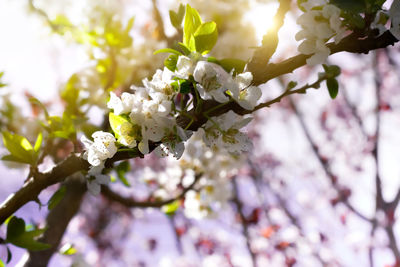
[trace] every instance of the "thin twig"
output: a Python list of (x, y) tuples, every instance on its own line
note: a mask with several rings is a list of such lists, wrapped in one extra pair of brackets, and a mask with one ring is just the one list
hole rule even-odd
[(151, 207), (158, 208), (171, 203), (175, 201), (183, 198), (189, 190), (193, 189), (196, 184), (201, 177), (201, 174), (197, 175), (196, 175), (194, 180), (189, 186), (184, 188), (181, 193), (174, 197), (165, 200), (157, 201), (138, 201), (130, 197), (126, 197), (122, 196), (115, 192), (110, 189), (109, 187), (105, 186), (102, 187), (102, 194), (109, 199), (118, 203), (124, 206), (132, 208), (146, 208)]

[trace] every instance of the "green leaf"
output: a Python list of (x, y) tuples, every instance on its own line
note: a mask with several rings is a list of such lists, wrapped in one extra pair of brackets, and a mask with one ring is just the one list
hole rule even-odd
[(135, 17), (133, 17), (135, 16), (131, 17), (128, 21), (127, 25), (125, 29), (125, 34), (129, 34), (129, 33), (131, 30), (134, 24)]
[(334, 78), (340, 75), (341, 71), (340, 67), (336, 65), (328, 65), (324, 64), (322, 65), (325, 71), (327, 77), (332, 78)]
[(7, 258), (6, 263), (8, 264), (12, 259), (12, 255), (11, 251), (7, 245)]
[(209, 62), (215, 63), (216, 64), (220, 64), (218, 59), (214, 57), (210, 56), (212, 57), (208, 57), (207, 60)]
[(190, 92), (192, 87), (192, 82), (185, 80), (184, 81), (180, 83), (180, 91), (178, 91), (182, 94), (186, 94)]
[(219, 60), (219, 64), (228, 72), (230, 72), (233, 70), (234, 70), (234, 74), (241, 73), (242, 73), (245, 67), (246, 63), (245, 61), (238, 59), (229, 58), (225, 59)]
[(177, 29), (181, 28), (182, 23), (185, 13), (185, 6), (182, 4), (180, 4), (178, 12), (175, 12), (171, 10), (169, 11), (170, 19), (172, 26), (176, 28)]
[(178, 45), (184, 55), (190, 55), (191, 52), (188, 47), (184, 44), (180, 42), (178, 42)]
[(183, 42), (191, 51), (195, 51), (195, 47), (191, 47), (190, 44), (190, 40), (197, 29), (202, 23), (201, 17), (200, 17), (199, 13), (188, 4), (187, 3), (186, 8), (184, 23), (183, 38)]
[(67, 16), (66, 18), (66, 16), (62, 14), (58, 14), (54, 20), (52, 20), (52, 23), (55, 24), (62, 26), (72, 26), (72, 24), (68, 18)]
[(293, 81), (290, 81), (287, 86), (286, 90), (290, 90), (296, 87), (297, 86), (297, 82)]
[(167, 215), (171, 215), (175, 214), (175, 213), (178, 209), (180, 206), (180, 201), (178, 200), (175, 201), (169, 204), (162, 206), (161, 210)]
[(26, 161), (28, 160), (18, 158), (12, 155), (6, 155), (4, 156), (0, 159), (4, 161), (8, 161), (15, 162), (25, 164), (32, 164), (29, 162)]
[(46, 119), (48, 119), (49, 115), (47, 109), (44, 104), (40, 102), (37, 98), (33, 97), (30, 97), (29, 100), (29, 102), (38, 106), (42, 109), (43, 109)]
[(30, 231), (26, 231), (25, 227), (25, 223), (23, 219), (13, 216), (10, 220), (7, 226), (7, 234), (6, 241), (20, 247), (33, 251), (38, 250), (43, 250), (52, 247), (48, 244), (42, 243), (35, 240), (34, 239), (42, 234), (46, 229), (38, 229)]
[(154, 52), (153, 54), (155, 55), (161, 53), (170, 53), (178, 55), (182, 55), (182, 53), (181, 52), (174, 49), (168, 48), (162, 48), (164, 49), (160, 49)]
[(75, 138), (76, 132), (76, 130), (73, 121), (74, 116), (69, 114), (65, 111), (62, 118), (58, 116), (50, 116), (47, 122), (48, 122), (49, 126), (48, 130), (50, 134), (51, 137), (57, 137), (67, 139)]
[(343, 21), (347, 24), (345, 25), (350, 24), (350, 28), (354, 28), (363, 29), (365, 26), (365, 21), (363, 17), (360, 14), (348, 12), (344, 12), (343, 15), (342, 15), (345, 20)]
[(25, 232), (25, 224), (24, 220), (14, 216), (9, 220), (7, 227), (7, 232), (6, 239), (9, 240), (13, 240), (17, 238)]
[(129, 162), (127, 161), (125, 161), (118, 165), (116, 169), (117, 175), (119, 179), (126, 187), (130, 187), (131, 186), (129, 182), (128, 181), (125, 176), (128, 171), (129, 173), (130, 167)]
[(57, 206), (59, 202), (63, 199), (66, 192), (66, 186), (61, 186), (52, 196), (48, 202), (48, 209), (50, 210)]
[(334, 78), (330, 78), (326, 80), (326, 83), (330, 97), (333, 99), (337, 98), (339, 86), (338, 81)]
[[(3, 132), (3, 142), (5, 146), (9, 151), (13, 157), (12, 156), (13, 159), (17, 159), (22, 163), (32, 164), (34, 163), (36, 159), (35, 157), (35, 153), (32, 146), (28, 140), (24, 137), (16, 134), (12, 134), (8, 132), (4, 131), (6, 132)], [(8, 160), (12, 159), (9, 157), (8, 156)]]
[(6, 267), (5, 262), (4, 264), (3, 260), (0, 259), (0, 267)]
[(365, 0), (330, 0), (330, 4), (336, 5), (338, 7), (343, 10), (353, 13), (361, 13), (365, 11), (366, 9), (366, 5)]
[(169, 70), (174, 71), (176, 70), (176, 67), (178, 59), (178, 55), (174, 54), (171, 55), (167, 58), (165, 59), (164, 64)]
[(213, 22), (208, 22), (204, 23), (199, 26), (194, 34), (194, 36), (196, 51), (200, 53), (205, 54), (209, 53), (216, 43), (218, 38), (218, 34), (217, 27), (216, 23), (212, 21)]
[(39, 150), (42, 144), (43, 139), (43, 135), (41, 131), (38, 135), (38, 136), (34, 145), (34, 151), (37, 153)]
[(59, 251), (61, 254), (66, 255), (72, 255), (76, 254), (77, 250), (72, 244), (68, 243), (67, 243), (61, 247)]
[(124, 123), (130, 121), (125, 117), (120, 115), (116, 115), (112, 112), (110, 112), (109, 115), (109, 121), (111, 128), (112, 129), (114, 133), (116, 138), (118, 139), (120, 136), (119, 126)]
[(304, 3), (308, 1), (309, 0), (297, 0), (297, 4), (300, 10), (304, 12), (308, 11), (301, 5)]

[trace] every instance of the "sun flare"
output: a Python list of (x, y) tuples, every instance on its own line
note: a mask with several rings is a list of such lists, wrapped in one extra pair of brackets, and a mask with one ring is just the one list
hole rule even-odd
[(278, 7), (278, 3), (274, 2), (275, 3), (261, 3), (253, 2), (251, 9), (244, 17), (245, 21), (249, 21), (253, 26), (255, 28), (257, 40), (261, 41), (264, 34), (270, 29), (274, 27), (274, 16)]

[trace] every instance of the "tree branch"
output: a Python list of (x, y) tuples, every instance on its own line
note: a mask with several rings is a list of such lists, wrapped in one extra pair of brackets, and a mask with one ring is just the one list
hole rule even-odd
[[(387, 31), (378, 37), (374, 37), (370, 36), (364, 39), (360, 39), (354, 35), (350, 35), (337, 44), (333, 43), (327, 44), (331, 51), (331, 55), (340, 52), (362, 53), (366, 54), (370, 51), (375, 49), (382, 48), (392, 45), (399, 41), (388, 31)], [(265, 65), (259, 65), (257, 69), (253, 69), (253, 82), (255, 85), (259, 85), (284, 74), (291, 73), (296, 69), (306, 64), (306, 59), (312, 55), (306, 55), (300, 54), (278, 63), (272, 63)]]
[(54, 184), (61, 182), (74, 173), (80, 171), (84, 170), (88, 170), (89, 166), (87, 161), (73, 154), (59, 164), (55, 166), (52, 170), (46, 173), (38, 175), (27, 180), (22, 187), (15, 193), (10, 195), (0, 206), (0, 225), (9, 217), (20, 208), (24, 205), (29, 202), (38, 200), (38, 196), (42, 190)]
[(46, 220), (46, 230), (42, 237), (38, 240), (53, 246), (49, 249), (41, 251), (29, 251), (29, 257), (23, 266), (26, 267), (38, 267), (47, 266), (48, 263), (53, 254), (57, 251), (65, 231), (68, 225), (71, 220), (79, 210), (83, 197), (86, 191), (86, 185), (82, 180), (82, 174), (75, 177), (70, 177), (66, 183), (66, 192), (62, 200), (49, 213)]
[(196, 184), (201, 177), (202, 175), (200, 174), (196, 175), (194, 180), (189, 186), (184, 188), (181, 193), (176, 196), (166, 200), (156, 201), (138, 201), (130, 197), (124, 197), (113, 191), (108, 187), (106, 186), (102, 186), (102, 194), (107, 198), (110, 200), (117, 202), (122, 205), (127, 207), (134, 208), (146, 208), (150, 207), (159, 208), (163, 206), (171, 203), (184, 197), (189, 190), (193, 189)]
[(249, 226), (246, 218), (243, 211), (243, 204), (240, 199), (239, 196), (239, 191), (237, 181), (237, 177), (233, 177), (232, 180), (233, 189), (234, 193), (233, 198), (232, 200), (236, 207), (238, 213), (240, 217), (242, 225), (242, 229), (246, 242), (246, 246), (249, 253), (251, 257), (253, 267), (257, 267), (257, 260), (256, 256), (251, 247), (249, 231)]

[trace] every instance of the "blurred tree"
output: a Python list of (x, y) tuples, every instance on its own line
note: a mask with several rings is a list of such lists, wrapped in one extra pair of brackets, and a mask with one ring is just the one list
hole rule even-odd
[[(400, 252), (397, 241), (400, 231), (396, 218), (400, 196), (399, 169), (393, 159), (399, 155), (397, 107), (400, 64), (397, 47), (392, 47), (400, 38), (400, 1), (361, 1), (312, 0), (296, 1), (189, 1), (188, 5), (148, 1), (150, 8), (141, 14), (133, 17), (130, 8), (139, 6), (139, 1), (84, 1), (82, 10), (72, 12), (74, 3), (28, 0), (29, 11), (46, 23), (53, 34), (85, 51), (88, 61), (84, 67), (72, 75), (59, 90), (59, 99), (43, 103), (29, 91), (23, 96), (29, 100), (31, 113), (28, 118), (15, 102), (1, 73), (2, 100), (0, 121), (5, 155), (2, 159), (8, 168), (29, 169), (23, 185), (0, 204), (0, 221), (4, 226), (2, 265), (19, 262), (20, 266), (114, 266), (355, 266), (400, 266)], [(274, 20), (258, 46), (253, 14), (265, 6), (268, 11), (260, 21), (274, 14)], [(24, 205), (32, 201), (47, 211), (46, 218), (26, 222), (31, 216)], [(16, 246), (26, 250), (24, 258), (15, 257)], [(326, 87), (328, 91), (312, 90)], [(52, 197), (42, 197), (47, 191)], [(298, 55), (292, 52), (297, 45)]]

